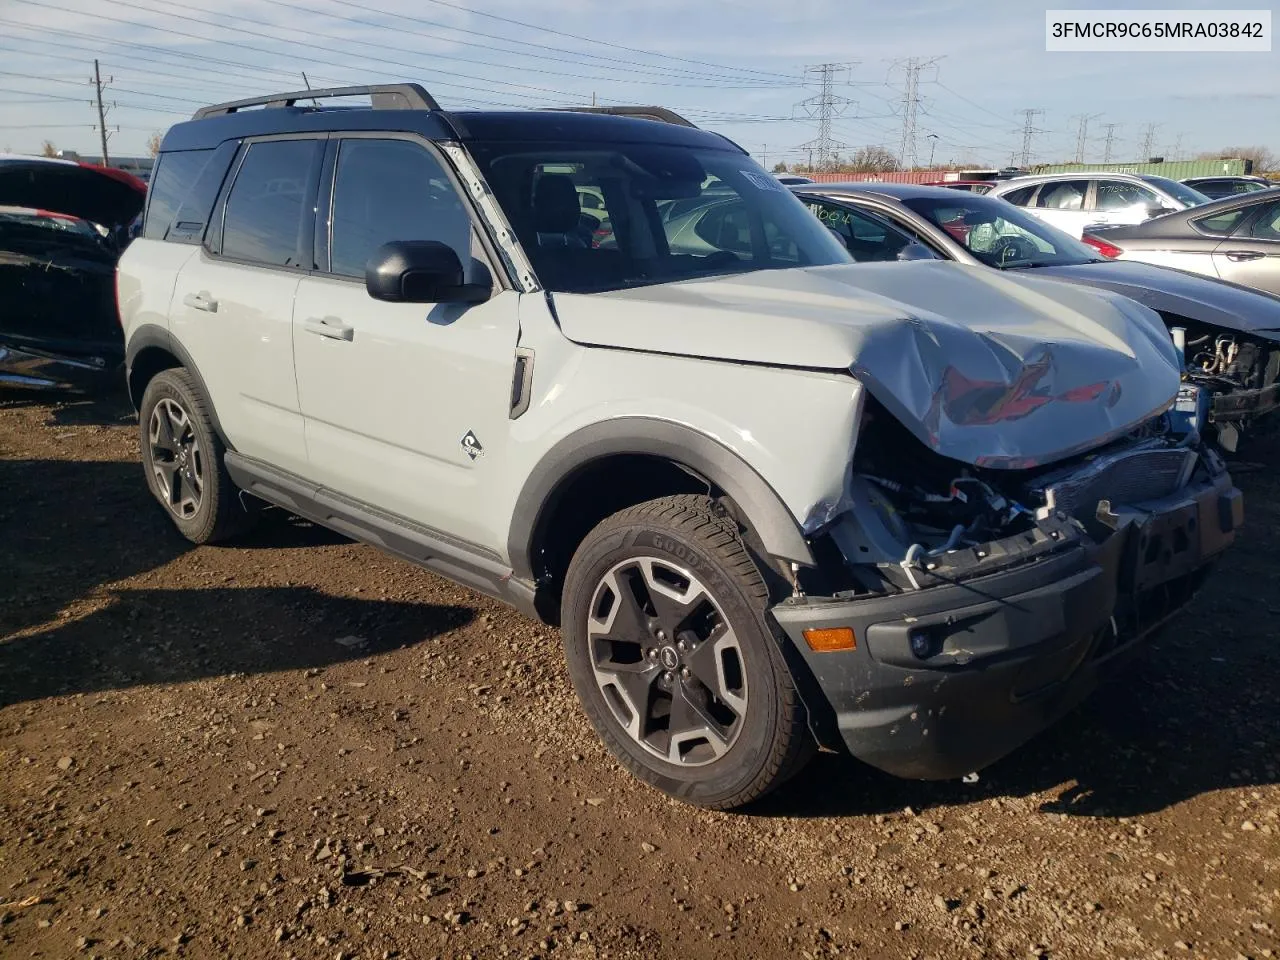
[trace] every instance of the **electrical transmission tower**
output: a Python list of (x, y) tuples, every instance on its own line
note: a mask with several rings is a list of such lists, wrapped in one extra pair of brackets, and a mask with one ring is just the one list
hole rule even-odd
[(913, 169), (918, 166), (917, 141), (917, 124), (921, 99), (919, 95), (920, 73), (935, 67), (942, 57), (927, 58), (911, 58), (897, 61), (890, 67), (890, 75), (897, 71), (901, 71), (903, 78), (901, 103), (903, 122), (899, 153), (899, 163), (905, 169)]
[(1022, 167), (1029, 166), (1032, 156), (1032, 146), (1034, 135), (1046, 132), (1034, 126), (1035, 117), (1044, 115), (1044, 110), (1035, 108), (1028, 108), (1020, 111), (1024, 119), (1022, 131), (1023, 137), (1020, 157)]
[(1104, 125), (1106, 130), (1104, 145), (1104, 151), (1103, 162), (1108, 163), (1112, 160), (1112, 154), (1113, 144), (1115, 140), (1115, 129), (1122, 125), (1117, 123), (1109, 123)]
[[(837, 78), (849, 72), (857, 63), (842, 63), (826, 63), (807, 66), (804, 73), (806, 84), (817, 82), (819, 92), (798, 103), (795, 108), (796, 113), (803, 111), (805, 118), (816, 119), (818, 126), (817, 137), (800, 145), (799, 149), (808, 151), (811, 158), (815, 155), (818, 169), (822, 169), (834, 163), (836, 149), (846, 145), (832, 137), (832, 118), (842, 116), (854, 101), (834, 93)], [(812, 158), (809, 165), (814, 170), (814, 162)]]
[(1078, 115), (1072, 119), (1078, 120), (1078, 127), (1075, 158), (1077, 164), (1084, 164), (1088, 142), (1087, 137), (1088, 124), (1093, 120), (1099, 118), (1103, 114), (1094, 114), (1092, 115)]
[(1140, 154), (1140, 159), (1145, 161), (1151, 158), (1154, 145), (1156, 131), (1162, 125), (1154, 123), (1148, 123), (1144, 130)]

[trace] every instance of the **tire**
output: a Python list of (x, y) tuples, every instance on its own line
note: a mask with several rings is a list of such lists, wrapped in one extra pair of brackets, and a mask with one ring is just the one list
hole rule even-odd
[(586, 714), (609, 750), (635, 776), (673, 797), (703, 807), (728, 810), (757, 800), (798, 771), (816, 748), (807, 729), (805, 710), (783, 656), (782, 642), (768, 620), (769, 590), (733, 524), (717, 514), (714, 502), (704, 496), (680, 495), (651, 501), (624, 510), (602, 521), (581, 543), (568, 569), (562, 606), (562, 634), (571, 678)]
[(196, 544), (223, 542), (251, 527), (253, 519), (240, 502), (239, 493), (224, 466), (225, 447), (213, 427), (208, 404), (191, 373), (182, 368), (170, 368), (154, 376), (145, 389), (139, 413), (142, 460), (148, 487), (184, 537)]

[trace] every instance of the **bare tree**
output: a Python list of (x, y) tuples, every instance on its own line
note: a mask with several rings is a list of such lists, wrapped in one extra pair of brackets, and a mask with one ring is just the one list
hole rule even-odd
[(840, 164), (842, 169), (853, 172), (885, 172), (899, 169), (899, 160), (897, 156), (885, 147), (877, 145), (870, 145), (859, 148), (847, 159)]
[(48, 140), (45, 140), (42, 145), (42, 156), (50, 158), (56, 158), (58, 155), (58, 150), (54, 143)]
[(163, 134), (157, 131), (150, 136), (147, 142), (147, 150), (149, 155), (154, 158), (159, 154), (163, 138)]

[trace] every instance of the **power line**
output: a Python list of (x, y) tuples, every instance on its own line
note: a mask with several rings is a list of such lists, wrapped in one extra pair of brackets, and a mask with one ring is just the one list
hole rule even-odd
[(1116, 138), (1114, 132), (1116, 128), (1122, 126), (1122, 124), (1114, 123), (1109, 123), (1104, 125), (1106, 132), (1104, 143), (1104, 148), (1103, 163), (1110, 163), (1112, 155), (1113, 144)]
[[(668, 68), (662, 71), (638, 65), (609, 65), (609, 75), (584, 76), (582, 67), (601, 67), (596, 64), (584, 64), (580, 57), (576, 60), (520, 53), (521, 56), (537, 56), (542, 59), (579, 66), (578, 72), (570, 72), (523, 65), (519, 68), (522, 73), (532, 73), (583, 80), (617, 82), (616, 73), (623, 72), (663, 78), (644, 82), (654, 85), (698, 87), (683, 79), (671, 79), (673, 75), (687, 74), (689, 79), (718, 80), (724, 78)], [(345, 36), (338, 36), (292, 25), (289, 32), (416, 56), (424, 56), (423, 51)], [(281, 0), (268, 0), (276, 5), (312, 15), (318, 15), (367, 28), (371, 26), (366, 15), (363, 19), (347, 17), (298, 4), (286, 3)], [(434, 50), (429, 56), (434, 60), (448, 60), (486, 67), (505, 68), (510, 64), (459, 56)], [(240, 15), (215, 14), (236, 23), (247, 23), (279, 29), (279, 24)], [(195, 12), (208, 12), (205, 8), (175, 0), (150, 0), (150, 2)], [(759, 81), (746, 86), (732, 87), (719, 83), (707, 84), (708, 87), (730, 89), (769, 89)], [(480, 47), (490, 53), (494, 52), (494, 46), (454, 41), (466, 46)], [(417, 31), (410, 31), (410, 35), (423, 35)], [(161, 15), (176, 16), (157, 10)]]
[(796, 107), (818, 123), (817, 137), (800, 146), (816, 153), (818, 166), (824, 169), (832, 163), (836, 149), (845, 145), (832, 137), (832, 118), (841, 115), (854, 101), (834, 93), (835, 78), (840, 74), (849, 72), (856, 63), (845, 63), (825, 63), (807, 66), (805, 70), (805, 77), (816, 76), (819, 87), (818, 93), (800, 102)]
[(1145, 160), (1149, 160), (1152, 155), (1156, 131), (1162, 125), (1153, 122), (1147, 124), (1144, 130), (1140, 151), (1140, 159)]
[(900, 164), (908, 170), (917, 167), (917, 121), (920, 102), (919, 92), (920, 76), (921, 72), (935, 66), (943, 58), (935, 57), (930, 59), (912, 58), (895, 62), (890, 69), (891, 74), (896, 70), (902, 70), (904, 77), (902, 92), (902, 130), (899, 153)]
[(1087, 144), (1087, 132), (1090, 121), (1098, 118), (1103, 115), (1099, 113), (1090, 115), (1084, 114), (1080, 114), (1073, 118), (1079, 121), (1077, 136), (1075, 158), (1075, 162), (1079, 164), (1084, 163)]
[(1020, 111), (1024, 119), (1022, 134), (1021, 163), (1023, 167), (1029, 165), (1032, 155), (1032, 146), (1034, 135), (1046, 132), (1034, 126), (1035, 117), (1044, 115), (1044, 110), (1036, 108), (1027, 108)]
[[(205, 42), (214, 42), (243, 49), (266, 56), (279, 57), (276, 52), (236, 41), (218, 40), (192, 33), (93, 12), (76, 10), (40, 0), (12, 0), (16, 2), (68, 13), (75, 13), (136, 28), (143, 28)], [(267, 35), (244, 29), (231, 27), (192, 17), (182, 17), (183, 21), (193, 21), (222, 30), (264, 38), (276, 43), (298, 46), (316, 50), (328, 55), (324, 57), (292, 54), (295, 59), (375, 73), (402, 79), (404, 70), (390, 71), (366, 67), (337, 64), (333, 62), (331, 47)], [(446, 81), (439, 85), (529, 100), (540, 101), (541, 97)], [(582, 95), (551, 88), (494, 80), (497, 83), (576, 99)], [(416, 71), (423, 69), (420, 65), (357, 54), (355, 58)], [(121, 0), (115, 0), (114, 7), (125, 6), (154, 15), (175, 16)], [(461, 74), (451, 74), (469, 79), (487, 79)]]
[(729, 67), (724, 65), (645, 50), (556, 30), (551, 28), (481, 11), (445, 0), (427, 0), (427, 2), (465, 12), (474, 16), (483, 17), (546, 33), (633, 53), (637, 53), (652, 57), (688, 63), (720, 70), (729, 70), (775, 78), (790, 79), (781, 75), (749, 68)]

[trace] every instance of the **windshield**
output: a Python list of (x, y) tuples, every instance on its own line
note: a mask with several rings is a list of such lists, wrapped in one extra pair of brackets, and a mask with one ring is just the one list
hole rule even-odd
[(851, 259), (834, 235), (815, 220), (789, 190), (745, 155), (731, 150), (702, 149), (647, 143), (478, 143), (469, 147), (545, 288), (562, 292), (598, 292), (729, 273), (845, 263)]
[(909, 208), (944, 231), (985, 264), (1003, 269), (1081, 264), (1098, 260), (1092, 249), (1042, 221), (999, 199), (954, 191), (954, 199), (910, 198), (901, 201)]
[(1157, 187), (1188, 207), (1195, 206), (1210, 202), (1210, 197), (1187, 185), (1165, 177), (1150, 175), (1141, 176), (1144, 181)]

